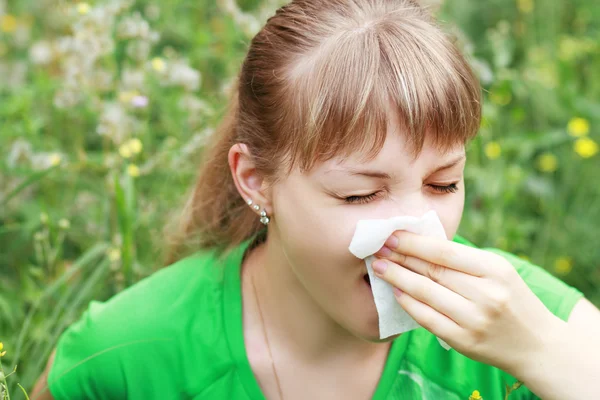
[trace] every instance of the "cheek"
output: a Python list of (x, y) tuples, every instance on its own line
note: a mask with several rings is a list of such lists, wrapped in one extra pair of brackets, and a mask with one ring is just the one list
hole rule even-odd
[(281, 198), (273, 212), (277, 215), (277, 228), (280, 233), (280, 239), (297, 273), (308, 276), (320, 275), (325, 276), (329, 273), (337, 272), (355, 261), (360, 262), (348, 249), (355, 228), (357, 217), (340, 211), (340, 208), (319, 205), (318, 201), (311, 201), (305, 196), (298, 196), (295, 189), (286, 193), (285, 199)]
[(461, 221), (464, 208), (464, 191), (461, 187), (461, 192), (447, 198), (447, 199), (436, 204), (434, 208), (438, 214), (444, 228), (447, 238), (452, 239), (457, 231)]

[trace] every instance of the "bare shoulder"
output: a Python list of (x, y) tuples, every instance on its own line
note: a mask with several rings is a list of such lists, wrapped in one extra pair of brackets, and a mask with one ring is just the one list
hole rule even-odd
[(36, 383), (30, 396), (31, 400), (54, 400), (48, 388), (47, 381), (48, 375), (50, 371), (53, 364), (54, 359), (56, 350), (54, 349), (51, 354), (46, 365), (45, 369), (40, 377)]

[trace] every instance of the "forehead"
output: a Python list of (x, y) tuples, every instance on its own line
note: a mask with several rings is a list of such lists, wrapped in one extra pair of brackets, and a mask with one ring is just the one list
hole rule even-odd
[(336, 156), (326, 161), (320, 162), (315, 165), (312, 173), (317, 174), (324, 174), (337, 169), (373, 166), (386, 171), (392, 171), (409, 167), (418, 167), (420, 166), (429, 167), (441, 165), (450, 160), (465, 154), (465, 146), (462, 144), (458, 144), (448, 149), (444, 150), (434, 146), (433, 142), (427, 134), (421, 151), (414, 156), (412, 150), (412, 146), (407, 142), (407, 137), (397, 130), (391, 129), (386, 136), (384, 144), (380, 151), (373, 157), (369, 157), (366, 151), (357, 151), (348, 155), (340, 156)]

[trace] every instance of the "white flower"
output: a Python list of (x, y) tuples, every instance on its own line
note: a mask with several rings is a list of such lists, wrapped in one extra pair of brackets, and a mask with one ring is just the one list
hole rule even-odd
[(20, 138), (15, 141), (12, 145), (9, 153), (7, 159), (7, 163), (9, 168), (13, 168), (21, 163), (30, 161), (32, 154), (32, 148), (30, 143), (25, 140)]
[(106, 102), (104, 104), (97, 128), (97, 133), (110, 138), (116, 143), (122, 143), (124, 139), (133, 129), (134, 121), (118, 103)]
[(29, 51), (29, 58), (34, 64), (43, 65), (49, 64), (53, 60), (54, 56), (53, 52), (52, 45), (48, 40), (42, 40), (37, 42), (32, 45)]
[(54, 152), (41, 152), (33, 155), (31, 159), (32, 168), (36, 170), (43, 170), (62, 164), (64, 159), (64, 155)]
[(169, 67), (166, 84), (170, 86), (180, 86), (189, 91), (194, 91), (199, 90), (201, 78), (200, 72), (192, 68), (182, 61), (174, 61)]
[(261, 24), (253, 15), (243, 12), (239, 7), (235, 0), (219, 0), (217, 3), (220, 8), (232, 17), (237, 24), (242, 28), (245, 34), (249, 36), (253, 36), (259, 31)]
[(152, 31), (151, 31), (149, 23), (145, 20), (144, 20), (139, 12), (135, 12), (134, 14), (128, 17), (123, 18), (117, 27), (117, 34), (119, 38), (126, 39), (149, 39), (151, 36)]
[(132, 59), (140, 62), (144, 61), (149, 57), (152, 47), (151, 43), (145, 40), (134, 40), (127, 44), (126, 51), (127, 55)]
[(131, 104), (136, 108), (143, 108), (147, 107), (149, 102), (147, 97), (146, 96), (138, 95), (139, 96), (135, 96), (131, 101)]
[(74, 106), (80, 102), (82, 97), (80, 93), (76, 92), (72, 89), (64, 89), (58, 91), (55, 95), (53, 103), (57, 108), (62, 109), (70, 108)]
[(144, 88), (145, 82), (145, 73), (143, 69), (138, 69), (124, 68), (121, 78), (122, 85), (127, 89), (132, 90), (136, 90), (140, 91)]
[(59, 220), (58, 223), (59, 228), (66, 230), (70, 228), (70, 221), (64, 218), (63, 218)]

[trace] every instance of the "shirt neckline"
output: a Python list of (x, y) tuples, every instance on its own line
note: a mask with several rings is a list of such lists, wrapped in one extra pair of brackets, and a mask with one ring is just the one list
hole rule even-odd
[[(249, 362), (245, 345), (243, 325), (241, 278), (241, 265), (245, 252), (262, 231), (241, 243), (237, 248), (233, 250), (225, 266), (223, 306), (222, 306), (226, 337), (232, 357), (239, 374), (241, 383), (251, 400), (266, 400)], [(372, 400), (384, 400), (390, 391), (397, 373), (397, 365), (399, 360), (403, 359), (411, 337), (412, 330), (401, 335), (392, 342), (384, 368), (376, 387)]]

